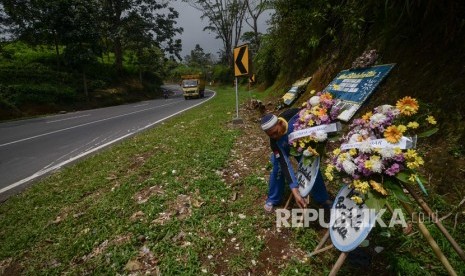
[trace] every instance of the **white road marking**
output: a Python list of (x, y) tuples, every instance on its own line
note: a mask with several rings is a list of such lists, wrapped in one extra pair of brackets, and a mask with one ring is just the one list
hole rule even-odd
[(84, 115), (78, 116), (62, 119), (50, 121), (45, 122), (47, 123), (51, 123), (63, 121), (67, 120), (76, 119), (78, 118), (90, 116), (92, 114), (86, 114)]
[(144, 103), (146, 104), (141, 104), (133, 106), (134, 107), (140, 107), (149, 105), (149, 103)]
[(41, 137), (60, 132), (80, 127), (109, 120), (125, 116), (134, 114), (153, 109), (160, 107), (171, 105), (177, 102), (172, 102), (174, 103), (170, 103), (154, 107), (143, 109), (136, 111), (111, 117), (99, 120), (86, 123), (74, 126), (45, 133), (33, 136), (2, 144), (0, 144), (0, 148), (1, 147), (21, 142)]
[(137, 130), (120, 137), (87, 151), (80, 154), (60, 163), (46, 169), (41, 170), (28, 177), (14, 183), (4, 188), (0, 189), (0, 194), (19, 186), (41, 176), (60, 168), (65, 165), (70, 163), (89, 154), (99, 150), (114, 143), (126, 138), (137, 133), (141, 131), (149, 128), (172, 117), (192, 108), (193, 108), (212, 99), (217, 93), (213, 92), (213, 96), (206, 100), (197, 104), (187, 108), (179, 111), (171, 115), (159, 120), (149, 124)]

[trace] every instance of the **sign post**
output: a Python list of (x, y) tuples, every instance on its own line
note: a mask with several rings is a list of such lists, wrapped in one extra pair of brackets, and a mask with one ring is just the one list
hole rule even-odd
[(235, 81), (236, 103), (236, 118), (232, 121), (235, 123), (242, 123), (242, 119), (240, 119), (239, 115), (239, 111), (238, 88), (238, 77), (243, 76), (248, 76), (249, 72), (249, 59), (248, 46), (246, 43), (245, 45), (239, 46), (235, 48), (234, 49), (233, 54), (234, 52), (234, 65)]

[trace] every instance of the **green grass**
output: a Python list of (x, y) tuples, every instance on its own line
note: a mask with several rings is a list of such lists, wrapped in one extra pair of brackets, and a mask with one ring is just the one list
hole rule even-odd
[[(268, 187), (261, 170), (240, 177), (234, 185), (224, 181), (219, 174), (232, 158), (231, 151), (239, 135), (251, 135), (231, 126), (230, 122), (235, 116), (235, 94), (233, 88), (220, 88), (216, 98), (201, 106), (173, 118), (152, 129), (140, 134), (54, 174), (0, 205), (0, 271), (21, 274), (66, 274), (79, 275), (84, 274), (107, 275), (153, 272), (160, 272), (164, 275), (192, 275), (221, 273), (229, 275), (244, 275), (260, 266), (261, 255), (267, 247), (263, 232), (274, 228), (275, 218), (264, 214), (258, 205)], [(445, 271), (419, 233), (405, 237), (398, 228), (390, 229), (389, 239), (381, 233), (386, 230), (375, 228), (369, 237), (372, 244), (382, 246), (386, 249), (374, 259), (374, 265), (396, 275), (413, 275), (420, 273), (426, 275), (443, 275)], [(280, 275), (327, 275), (339, 254), (333, 249), (303, 262), (293, 255), (286, 261), (281, 261), (279, 271)], [(288, 234), (291, 246), (306, 252), (313, 251), (323, 230), (312, 224), (309, 228), (290, 229)], [(465, 274), (465, 266), (433, 225), (427, 225), (459, 275)], [(341, 271), (342, 275), (362, 275), (367, 271), (344, 265)], [(463, 245), (465, 230), (460, 226), (450, 233)], [(441, 210), (448, 210), (445, 202), (436, 199), (431, 207)], [(240, 90), (241, 102), (249, 98), (249, 92)], [(231, 200), (234, 193), (239, 193), (237, 200)], [(265, 94), (251, 92), (262, 99)]]
[[(248, 204), (247, 199), (241, 199), (228, 206), (232, 192), (231, 187), (222, 182), (216, 171), (221, 169), (228, 159), (234, 140), (241, 131), (224, 125), (233, 118), (235, 100), (233, 89), (219, 90), (217, 97), (201, 107), (187, 112), (99, 154), (61, 171), (36, 184), (21, 194), (11, 198), (0, 206), (0, 260), (7, 260), (17, 265), (24, 272), (38, 274), (70, 273), (79, 274), (92, 271), (107, 274), (121, 273), (128, 262), (140, 255), (142, 241), (154, 256), (154, 262), (162, 272), (169, 274), (198, 274), (202, 269), (200, 260), (205, 258), (231, 239), (230, 228), (239, 243), (260, 249), (260, 243), (246, 226), (254, 225), (253, 218), (238, 219), (238, 215)], [(164, 212), (174, 211), (179, 200), (183, 200), (179, 195), (189, 196), (191, 202), (202, 202), (201, 206), (192, 203), (191, 214), (183, 218), (175, 214), (162, 225), (153, 222)], [(157, 187), (161, 192), (150, 197), (146, 203), (138, 204), (134, 195), (151, 187)], [(231, 268), (238, 271), (250, 264), (243, 263), (243, 255), (237, 255), (231, 263)], [(130, 219), (137, 212), (142, 212), (139, 219)], [(254, 256), (258, 252), (252, 251), (244, 256)], [(128, 237), (122, 242), (116, 242), (122, 237)]]

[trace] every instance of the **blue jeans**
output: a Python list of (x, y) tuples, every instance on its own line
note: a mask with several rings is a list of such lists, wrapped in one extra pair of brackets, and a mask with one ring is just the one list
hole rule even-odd
[[(272, 171), (270, 175), (269, 187), (267, 203), (271, 203), (273, 205), (278, 205), (282, 200), (283, 195), (284, 191), (285, 182), (285, 178), (281, 170), (279, 162), (277, 158), (272, 153), (270, 160), (273, 165)], [(321, 204), (330, 198), (329, 197), (320, 171), (318, 171), (317, 177), (315, 181), (314, 185), (310, 193), (312, 197), (317, 203)]]

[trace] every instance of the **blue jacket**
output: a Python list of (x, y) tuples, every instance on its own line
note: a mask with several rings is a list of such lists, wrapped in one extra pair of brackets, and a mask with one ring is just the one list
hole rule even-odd
[[(296, 177), (292, 166), (290, 162), (290, 152), (291, 146), (289, 145), (288, 138), (289, 134), (293, 132), (294, 128), (293, 123), (298, 119), (298, 115), (299, 109), (295, 108), (284, 111), (278, 117), (282, 118), (288, 122), (288, 128), (286, 134), (282, 136), (279, 140), (275, 140), (270, 138), (270, 145), (272, 150), (275, 157), (279, 162), (282, 173), (283, 172), (287, 182), (288, 182), (291, 189), (298, 187), (298, 182)], [(300, 157), (296, 157), (297, 161), (300, 161)]]

